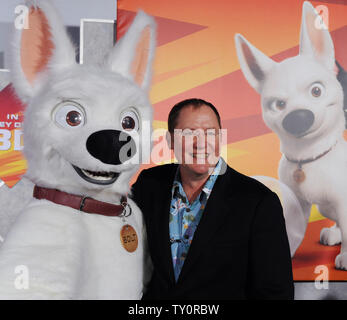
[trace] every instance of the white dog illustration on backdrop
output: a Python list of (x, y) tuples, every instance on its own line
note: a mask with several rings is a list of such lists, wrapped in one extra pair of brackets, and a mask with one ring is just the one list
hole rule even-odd
[(140, 11), (125, 36), (119, 40), (106, 58), (97, 65), (80, 65), (75, 62), (75, 50), (57, 13), (49, 0), (26, 2), (30, 8), (29, 29), (17, 30), (12, 68), (13, 84), (19, 97), (27, 104), (24, 120), (24, 152), (28, 165), (26, 176), (36, 185), (34, 196), (15, 221), (0, 248), (0, 299), (140, 299), (148, 270), (144, 264), (146, 253), (144, 249), (145, 237), (141, 212), (132, 200), (124, 198), (129, 190), (129, 181), (139, 167), (132, 159), (139, 154), (149, 158), (149, 147), (145, 151), (137, 142), (134, 133), (140, 135), (145, 122), (151, 124), (152, 110), (148, 97), (155, 44), (155, 20)]
[(343, 93), (342, 88), (336, 77), (333, 42), (328, 31), (320, 22), (320, 18), (310, 2), (304, 2), (303, 9), (299, 55), (277, 63), (258, 50), (239, 34), (235, 36), (237, 52), (240, 64), (245, 77), (249, 83), (261, 96), (263, 118), (268, 127), (272, 129), (280, 138), (282, 157), (279, 167), (279, 179), (293, 190), (300, 202), (305, 216), (305, 224), (301, 237), (303, 239), (309, 217), (312, 204), (317, 204), (321, 213), (326, 217), (335, 221), (336, 225), (321, 230), (320, 241), (326, 245), (334, 245), (342, 243), (340, 254), (336, 257), (335, 264), (338, 269), (347, 270), (347, 144), (343, 137), (345, 122), (343, 110)]

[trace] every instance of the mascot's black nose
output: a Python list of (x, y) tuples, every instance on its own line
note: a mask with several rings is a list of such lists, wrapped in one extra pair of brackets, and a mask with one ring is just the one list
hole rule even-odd
[(94, 157), (98, 159), (104, 163), (113, 165), (117, 165), (121, 164), (135, 155), (136, 151), (136, 144), (134, 140), (130, 135), (123, 131), (113, 130), (103, 130), (91, 134), (87, 140), (86, 145), (88, 152)]
[(290, 113), (283, 119), (282, 124), (283, 128), (289, 133), (295, 136), (299, 136), (308, 131), (311, 126), (313, 125), (314, 121), (314, 114), (310, 110), (304, 109), (300, 109), (294, 111)]

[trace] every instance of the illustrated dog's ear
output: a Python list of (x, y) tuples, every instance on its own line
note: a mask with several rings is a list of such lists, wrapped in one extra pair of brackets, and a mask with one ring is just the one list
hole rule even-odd
[(76, 63), (75, 60), (76, 53), (73, 45), (69, 38), (65, 28), (50, 0), (35, 0), (31, 1), (26, 1), (25, 5), (28, 7), (28, 29), (23, 28), (15, 31), (12, 59), (12, 81), (18, 96), (25, 102), (36, 93), (42, 84), (40, 75), (48, 72), (53, 72), (69, 66)]
[(301, 30), (300, 37), (300, 55), (310, 55), (316, 58), (320, 62), (324, 64), (325, 66), (331, 70), (334, 70), (335, 66), (334, 49), (333, 41), (327, 28), (322, 20), (321, 16), (317, 13), (315, 9), (309, 2), (305, 1), (303, 5), (302, 18)]
[(247, 41), (242, 35), (236, 33), (235, 37), (235, 41), (237, 54), (241, 69), (246, 79), (253, 88), (260, 94), (262, 87), (264, 81), (266, 77), (266, 73), (277, 63), (271, 59), (264, 54)]
[(125, 77), (135, 81), (139, 86), (148, 92), (151, 82), (152, 65), (156, 43), (156, 25), (153, 19), (142, 11), (139, 11), (125, 35), (117, 42), (110, 54), (107, 62), (113, 71), (119, 73)]

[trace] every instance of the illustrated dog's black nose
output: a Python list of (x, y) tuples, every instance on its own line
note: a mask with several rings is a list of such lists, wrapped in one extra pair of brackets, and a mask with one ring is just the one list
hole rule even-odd
[(136, 145), (134, 140), (130, 135), (123, 131), (113, 130), (103, 130), (91, 134), (87, 140), (86, 146), (89, 153), (94, 157), (98, 159), (104, 163), (113, 165), (117, 165), (121, 164), (135, 155), (136, 151)]
[(282, 124), (283, 128), (289, 133), (296, 136), (299, 136), (308, 131), (311, 126), (313, 125), (314, 121), (314, 114), (310, 110), (304, 109), (299, 109), (290, 113), (283, 119)]

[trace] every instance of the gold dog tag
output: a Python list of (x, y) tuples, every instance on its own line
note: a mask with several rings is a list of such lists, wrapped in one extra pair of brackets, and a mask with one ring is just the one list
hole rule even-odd
[(134, 228), (128, 224), (127, 224), (123, 226), (120, 233), (120, 237), (122, 245), (128, 252), (133, 252), (137, 249), (138, 243), (138, 239), (137, 234)]
[(298, 183), (302, 183), (305, 179), (306, 177), (304, 171), (300, 168), (299, 168), (294, 171), (293, 176), (294, 181)]

